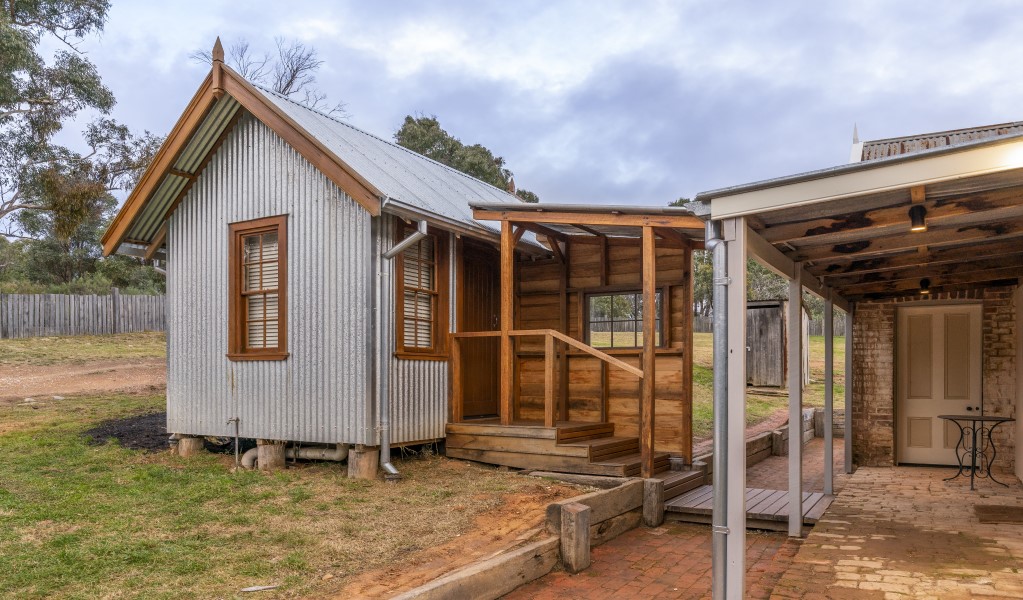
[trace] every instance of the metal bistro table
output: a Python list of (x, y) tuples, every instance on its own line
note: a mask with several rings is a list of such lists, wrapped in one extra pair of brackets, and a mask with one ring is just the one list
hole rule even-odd
[[(992, 437), (993, 430), (1002, 423), (1016, 421), (1012, 418), (997, 416), (976, 415), (939, 415), (939, 418), (952, 422), (960, 429), (960, 438), (957, 444), (956, 453), (959, 464), (959, 471), (953, 476), (944, 480), (946, 481), (954, 479), (962, 475), (965, 469), (970, 468), (970, 489), (974, 490), (974, 477), (986, 477), (999, 484), (1008, 487), (1008, 485), (998, 481), (993, 477), (991, 470), (996, 454), (996, 449)], [(963, 462), (967, 455), (971, 456), (968, 468)], [(978, 468), (977, 460), (979, 454), (981, 462)], [(987, 442), (983, 441), (986, 435)]]

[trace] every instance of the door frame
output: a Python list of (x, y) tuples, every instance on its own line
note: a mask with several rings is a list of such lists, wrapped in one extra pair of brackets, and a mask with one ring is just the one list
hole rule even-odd
[(979, 299), (950, 299), (937, 301), (925, 300), (901, 302), (895, 305), (895, 312), (893, 320), (893, 331), (892, 346), (893, 374), (892, 387), (893, 416), (892, 420), (893, 438), (892, 457), (894, 466), (920, 464), (900, 461), (900, 439), (902, 435), (900, 425), (900, 385), (902, 374), (900, 373), (899, 314), (902, 309), (915, 308), (932, 308), (939, 309), (951, 306), (976, 306), (980, 311), (980, 319), (978, 359), (980, 372), (979, 381), (981, 388), (980, 400), (981, 414), (985, 414), (984, 393), (984, 380), (985, 370), (983, 331), (984, 323), (984, 300)]

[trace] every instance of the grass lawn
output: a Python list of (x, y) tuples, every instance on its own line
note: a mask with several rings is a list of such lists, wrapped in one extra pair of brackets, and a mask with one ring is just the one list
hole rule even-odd
[[(704, 439), (712, 435), (713, 365), (712, 333), (694, 333), (694, 383), (693, 430), (694, 440)], [(810, 385), (806, 388), (803, 401), (805, 407), (824, 406), (824, 336), (810, 336)], [(747, 425), (753, 425), (762, 421), (776, 412), (787, 408), (787, 398), (749, 394), (747, 398)], [(845, 346), (844, 337), (836, 336), (834, 342), (834, 400), (836, 409), (844, 408), (844, 386)]]
[(33, 365), (78, 364), (95, 361), (154, 358), (164, 357), (166, 353), (166, 336), (161, 331), (100, 336), (44, 337), (0, 340), (0, 366), (9, 365)]
[(405, 480), (396, 485), (347, 479), (338, 465), (315, 465), (270, 475), (249, 471), (230, 473), (231, 457), (213, 454), (189, 459), (124, 449), (115, 444), (90, 445), (81, 433), (104, 420), (163, 410), (163, 396), (73, 397), (31, 405), (0, 405), (0, 422), (9, 426), (0, 437), (0, 573), (0, 596), (12, 598), (77, 597), (231, 597), (246, 586), (280, 584), (280, 590), (259, 597), (327, 593), (358, 572), (403, 560), (408, 554), (468, 532), (474, 517), (499, 505), (503, 494), (513, 492), (543, 495), (551, 483), (461, 462), (434, 457), (398, 461)]

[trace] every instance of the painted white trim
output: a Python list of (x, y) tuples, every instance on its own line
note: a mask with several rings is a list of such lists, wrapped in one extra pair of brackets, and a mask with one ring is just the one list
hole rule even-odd
[(803, 307), (802, 302), (801, 265), (797, 264), (794, 276), (789, 282), (788, 305), (787, 357), (788, 365), (788, 396), (789, 400), (788, 481), (789, 506), (788, 533), (789, 537), (802, 537), (803, 516), (802, 509), (802, 408), (803, 369), (802, 350), (803, 341), (802, 328)]
[(906, 188), (1015, 169), (1023, 167), (1023, 139), (994, 145), (990, 145), (913, 160), (904, 161), (840, 173), (823, 172), (818, 178), (711, 199), (711, 213), (713, 220), (760, 213), (786, 208)]

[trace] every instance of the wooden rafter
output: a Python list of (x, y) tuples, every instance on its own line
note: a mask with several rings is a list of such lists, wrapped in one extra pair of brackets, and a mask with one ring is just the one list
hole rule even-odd
[[(979, 282), (944, 285), (930, 285), (931, 296), (945, 292), (957, 292), (995, 287), (1019, 285), (1020, 278), (1009, 278), (1002, 280), (991, 280)], [(851, 300), (856, 302), (869, 301), (874, 301), (898, 298), (914, 297), (922, 299), (926, 297), (920, 294), (918, 288), (910, 288), (912, 289), (883, 292), (874, 292), (848, 296)]]
[(153, 240), (147, 247), (143, 258), (146, 260), (151, 260), (156, 256), (160, 249), (165, 243), (168, 231), (168, 224), (165, 220), (156, 233)]
[(919, 289), (921, 279), (928, 278), (932, 287), (952, 287), (967, 284), (1015, 279), (1023, 275), (1023, 265), (1013, 265), (1000, 268), (972, 271), (931, 277), (926, 272), (922, 272), (920, 276), (901, 280), (861, 284), (838, 288), (846, 296), (861, 296), (876, 293), (882, 293), (905, 292)]
[[(872, 227), (861, 230), (843, 232), (830, 235), (812, 236), (786, 243), (800, 249), (818, 246), (826, 246), (867, 241), (884, 238), (910, 236), (914, 240), (923, 239), (920, 232), (910, 232), (906, 222), (895, 226)], [(1014, 205), (987, 211), (964, 213), (938, 220), (927, 218), (928, 232), (938, 230), (947, 232), (966, 227), (1023, 219), (1023, 201)], [(919, 242), (915, 245), (926, 245), (926, 242)], [(942, 239), (940, 235), (936, 239)]]
[(201, 123), (215, 99), (213, 94), (212, 71), (200, 86), (178, 121), (162, 145), (121, 209), (115, 217), (101, 239), (105, 255), (111, 255), (122, 242), (135, 217), (140, 213), (146, 201), (156, 189), (164, 174), (174, 163), (185, 146), (192, 131)]
[(828, 285), (838, 288), (846, 288), (868, 284), (906, 280), (913, 280), (917, 281), (924, 276), (934, 280), (949, 276), (960, 275), (977, 271), (984, 271), (1003, 268), (1018, 265), (1023, 265), (1023, 247), (1019, 253), (969, 261), (959, 261), (939, 264), (927, 263), (904, 268), (885, 271), (877, 271), (869, 273), (853, 273), (829, 279)]
[(533, 223), (517, 223), (516, 225), (521, 228), (547, 237), (556, 239), (562, 242), (569, 242), (569, 237), (561, 232), (545, 226)]
[[(805, 242), (817, 238), (828, 242), (859, 238), (874, 231), (882, 235), (886, 232), (900, 234), (907, 233), (909, 221), (908, 206), (904, 201), (894, 205), (796, 222), (791, 222), (767, 227), (757, 232), (772, 244), (793, 241)], [(921, 203), (927, 211), (926, 221), (933, 226), (951, 223), (958, 217), (1020, 206), (1023, 201), (1023, 192), (1015, 188), (1011, 188), (953, 198), (931, 199)]]
[(920, 246), (933, 246), (973, 242), (994, 241), (1002, 237), (1023, 234), (1023, 219), (1017, 218), (999, 222), (990, 222), (958, 227), (940, 228), (935, 227), (920, 233), (896, 235), (869, 240), (863, 240), (847, 243), (796, 249), (793, 259), (798, 261), (853, 260), (875, 255), (881, 255), (900, 250), (915, 249)]
[(819, 262), (809, 268), (812, 272), (824, 278), (826, 283), (832, 278), (854, 273), (859, 274), (897, 269), (916, 266), (952, 263), (959, 263), (965, 260), (977, 259), (1023, 252), (1023, 236), (1015, 237), (984, 244), (970, 244), (961, 246), (928, 248), (921, 254), (916, 248), (903, 250), (899, 253), (888, 256), (873, 257), (850, 261), (844, 260), (833, 262)]

